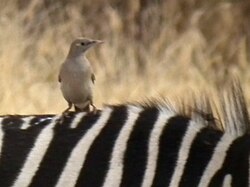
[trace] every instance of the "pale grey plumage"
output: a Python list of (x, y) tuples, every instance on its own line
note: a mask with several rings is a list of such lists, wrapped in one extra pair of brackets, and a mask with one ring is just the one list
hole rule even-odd
[(59, 81), (61, 85), (61, 90), (63, 95), (69, 106), (64, 112), (66, 112), (74, 105), (76, 110), (83, 111), (89, 111), (89, 105), (94, 106), (92, 102), (93, 93), (92, 93), (95, 77), (90, 63), (85, 55), (86, 51), (91, 47), (97, 44), (102, 43), (102, 41), (83, 38), (78, 38), (71, 43), (70, 49), (65, 61), (61, 66), (59, 77)]

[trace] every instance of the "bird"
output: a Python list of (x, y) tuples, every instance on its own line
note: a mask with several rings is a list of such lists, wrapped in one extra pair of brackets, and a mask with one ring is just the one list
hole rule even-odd
[(72, 107), (74, 104), (75, 111), (83, 111), (90, 112), (90, 106), (93, 106), (93, 112), (96, 108), (93, 103), (93, 88), (95, 81), (95, 76), (93, 72), (92, 67), (89, 61), (85, 56), (87, 51), (95, 45), (103, 43), (103, 41), (99, 40), (95, 40), (81, 37), (76, 39), (71, 43), (69, 51), (67, 56), (65, 60), (61, 65), (59, 74), (58, 79), (60, 86), (61, 91), (64, 98), (68, 103), (68, 107), (62, 113), (67, 113)]

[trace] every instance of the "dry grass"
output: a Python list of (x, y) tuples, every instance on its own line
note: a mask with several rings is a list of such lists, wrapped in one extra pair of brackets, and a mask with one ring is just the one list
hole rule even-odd
[(0, 4), (0, 65), (1, 69), (0, 80), (0, 96), (1, 100), (0, 113), (4, 114), (15, 113), (23, 114), (38, 113), (59, 113), (66, 107), (66, 103), (62, 98), (57, 81), (57, 76), (59, 67), (65, 57), (72, 40), (78, 36), (85, 36), (104, 40), (105, 44), (89, 52), (88, 56), (93, 64), (97, 79), (95, 90), (95, 102), (100, 108), (105, 103), (117, 103), (127, 101), (137, 101), (152, 97), (165, 96), (169, 98), (184, 97), (190, 89), (200, 91), (204, 89), (224, 88), (230, 76), (239, 76), (246, 91), (246, 97), (250, 99), (249, 91), (250, 69), (249, 53), (250, 25), (250, 4), (247, 0), (223, 1), (176, 0), (164, 1), (137, 0), (117, 1), (88, 0), (84, 1), (56, 1), (52, 3), (35, 0), (26, 0), (19, 4), (16, 0), (11, 1), (3, 0)]

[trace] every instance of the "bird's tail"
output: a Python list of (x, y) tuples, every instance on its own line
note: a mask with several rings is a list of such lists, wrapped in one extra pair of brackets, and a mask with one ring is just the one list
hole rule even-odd
[(80, 108), (76, 106), (74, 106), (76, 112), (90, 112), (90, 106), (88, 105), (83, 108)]

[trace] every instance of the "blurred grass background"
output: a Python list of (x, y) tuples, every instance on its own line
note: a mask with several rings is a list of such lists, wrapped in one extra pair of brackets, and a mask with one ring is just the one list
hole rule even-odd
[(193, 0), (99, 0), (69, 1), (63, 0), (45, 1), (37, 0), (9, 1), (1, 0), (0, 6), (0, 114), (60, 113), (67, 105), (61, 94), (57, 80), (59, 68), (67, 54), (70, 43), (78, 36), (82, 36), (104, 40), (105, 44), (90, 50), (88, 57), (93, 65), (97, 80), (95, 87), (94, 101), (99, 108), (104, 103), (118, 103), (128, 101), (141, 101), (147, 98), (163, 96), (169, 98), (184, 97), (191, 89), (201, 93), (203, 89), (213, 90), (217, 88), (223, 89), (231, 76), (239, 76), (245, 91), (248, 101), (250, 97), (250, 62), (249, 58), (250, 32), (250, 0), (211, 0), (207, 1)]

